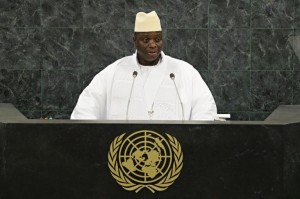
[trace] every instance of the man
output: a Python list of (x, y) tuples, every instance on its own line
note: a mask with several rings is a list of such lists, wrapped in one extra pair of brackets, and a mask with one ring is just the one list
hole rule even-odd
[(160, 21), (155, 11), (148, 13), (139, 12), (136, 16), (135, 29), (133, 40), (136, 49), (136, 53), (118, 60), (107, 67), (95, 76), (91, 83), (84, 89), (71, 116), (71, 119), (126, 120), (213, 120), (217, 113), (217, 110), (214, 99), (209, 89), (196, 69), (186, 62), (167, 56), (162, 52), (163, 42), (163, 36)]

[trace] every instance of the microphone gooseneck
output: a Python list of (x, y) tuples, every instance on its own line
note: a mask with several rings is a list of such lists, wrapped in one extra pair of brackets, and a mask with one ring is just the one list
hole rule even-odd
[(170, 73), (170, 77), (172, 80), (174, 84), (177, 94), (178, 97), (180, 102), (182, 113), (182, 120), (184, 120), (184, 110), (182, 100), (181, 101), (180, 95), (177, 88), (175, 81), (175, 75), (172, 73)]
[(132, 75), (133, 77), (132, 86), (131, 84), (130, 94), (128, 100), (126, 112), (126, 120), (128, 120), (128, 114), (130, 102), (132, 93), (135, 80), (135, 78), (136, 78), (138, 73), (136, 72), (138, 71), (134, 71)]

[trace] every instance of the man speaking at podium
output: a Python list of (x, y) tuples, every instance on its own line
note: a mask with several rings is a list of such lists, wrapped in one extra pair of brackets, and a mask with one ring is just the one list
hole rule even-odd
[(173, 58), (164, 54), (162, 50), (163, 44), (163, 37), (160, 20), (155, 11), (148, 13), (140, 12), (136, 14), (134, 33), (133, 41), (137, 52), (131, 56), (124, 57), (116, 61), (97, 74), (88, 86), (84, 89), (79, 98), (77, 104), (72, 113), (71, 119), (98, 120), (213, 120), (217, 113), (216, 105), (213, 97), (209, 89), (197, 70), (192, 66), (184, 61)]

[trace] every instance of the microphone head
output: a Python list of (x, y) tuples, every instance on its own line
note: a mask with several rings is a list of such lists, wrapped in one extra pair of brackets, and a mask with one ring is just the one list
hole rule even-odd
[(134, 71), (133, 74), (134, 79), (137, 75), (138, 74), (137, 71)]
[(172, 73), (170, 73), (170, 77), (173, 81), (175, 79), (175, 75)]

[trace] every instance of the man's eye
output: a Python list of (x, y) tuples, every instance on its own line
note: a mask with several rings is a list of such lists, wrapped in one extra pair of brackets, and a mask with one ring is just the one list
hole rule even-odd
[(143, 38), (145, 39), (142, 41), (147, 42), (150, 40), (148, 38)]
[(156, 41), (156, 42), (160, 42), (161, 40), (161, 38), (157, 38)]

